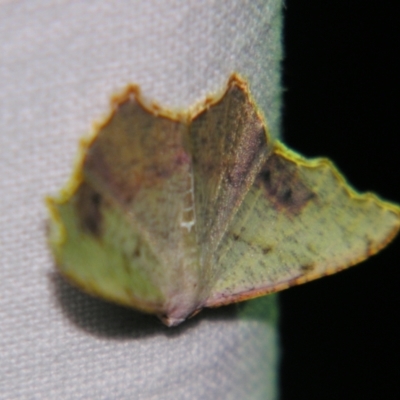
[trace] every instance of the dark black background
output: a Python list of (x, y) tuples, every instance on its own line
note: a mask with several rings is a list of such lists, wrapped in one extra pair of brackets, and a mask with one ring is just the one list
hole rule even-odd
[[(292, 148), (309, 157), (326, 156), (332, 160), (356, 189), (362, 191), (371, 190), (386, 198), (400, 203), (399, 179), (400, 169), (399, 133), (400, 45), (399, 36), (400, 16), (396, 1), (313, 0), (309, 1), (287, 0), (285, 10), (283, 83), (284, 87), (283, 132), (284, 141)], [(400, 399), (400, 357), (398, 344), (400, 339), (399, 308), (400, 286), (400, 241), (398, 237), (388, 248), (364, 263), (333, 276), (287, 290), (280, 295), (281, 309), (281, 400), (297, 399)]]

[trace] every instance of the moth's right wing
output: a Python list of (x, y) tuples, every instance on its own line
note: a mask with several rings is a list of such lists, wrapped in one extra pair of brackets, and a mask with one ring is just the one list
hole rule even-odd
[(273, 292), (336, 272), (362, 261), (380, 250), (398, 233), (400, 225), (400, 207), (381, 200), (372, 193), (359, 194), (350, 188), (332, 164), (326, 159), (307, 160), (290, 151), (280, 144), (276, 144), (274, 152), (266, 161), (240, 207), (214, 255), (214, 261), (219, 271), (205, 306), (212, 307), (239, 301)]

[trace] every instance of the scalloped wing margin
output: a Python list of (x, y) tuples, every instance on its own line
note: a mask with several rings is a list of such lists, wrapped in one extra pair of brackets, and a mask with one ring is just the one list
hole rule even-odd
[(351, 188), (329, 160), (325, 159), (308, 160), (296, 154), (277, 141), (273, 154), (266, 161), (228, 229), (215, 254), (214, 261), (218, 266), (218, 274), (205, 306), (213, 307), (256, 297), (277, 291), (340, 271), (364, 260), (386, 246), (398, 233), (400, 226), (400, 207), (384, 201), (371, 193), (359, 194)]

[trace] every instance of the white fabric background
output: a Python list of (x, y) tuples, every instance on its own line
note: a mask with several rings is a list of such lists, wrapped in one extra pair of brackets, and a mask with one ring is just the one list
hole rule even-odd
[(71, 170), (79, 138), (90, 129), (91, 123), (107, 113), (110, 96), (131, 81), (140, 85), (145, 96), (167, 107), (185, 108), (223, 86), (231, 72), (236, 71), (248, 77), (253, 94), (267, 117), (274, 137), (279, 134), (281, 33), (280, 0), (232, 1), (103, 1), (23, 0), (17, 1), (0, 1), (0, 366), (0, 399), (276, 399), (277, 339), (275, 297), (271, 296), (242, 305), (204, 312), (177, 328), (165, 328), (154, 318), (91, 298), (68, 285), (58, 276), (46, 244), (46, 212), (43, 200), (46, 194), (53, 194), (64, 184)]

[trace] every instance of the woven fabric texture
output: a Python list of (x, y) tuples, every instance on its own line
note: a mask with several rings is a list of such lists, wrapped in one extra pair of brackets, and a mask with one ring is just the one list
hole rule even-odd
[(254, 96), (268, 120), (272, 135), (279, 134), (281, 34), (281, 0), (179, 1), (112, 1), (15, 0), (0, 2), (0, 352), (0, 399), (276, 399), (276, 370), (278, 362), (275, 297), (271, 296), (241, 305), (205, 312), (176, 328), (165, 328), (154, 318), (89, 297), (64, 282), (57, 273), (46, 242), (46, 222), (45, 195), (56, 193), (70, 174), (79, 138), (91, 129), (91, 124), (109, 111), (109, 97), (131, 82), (139, 84), (145, 97), (169, 108), (185, 108), (223, 87), (232, 71), (237, 71), (248, 78)]

